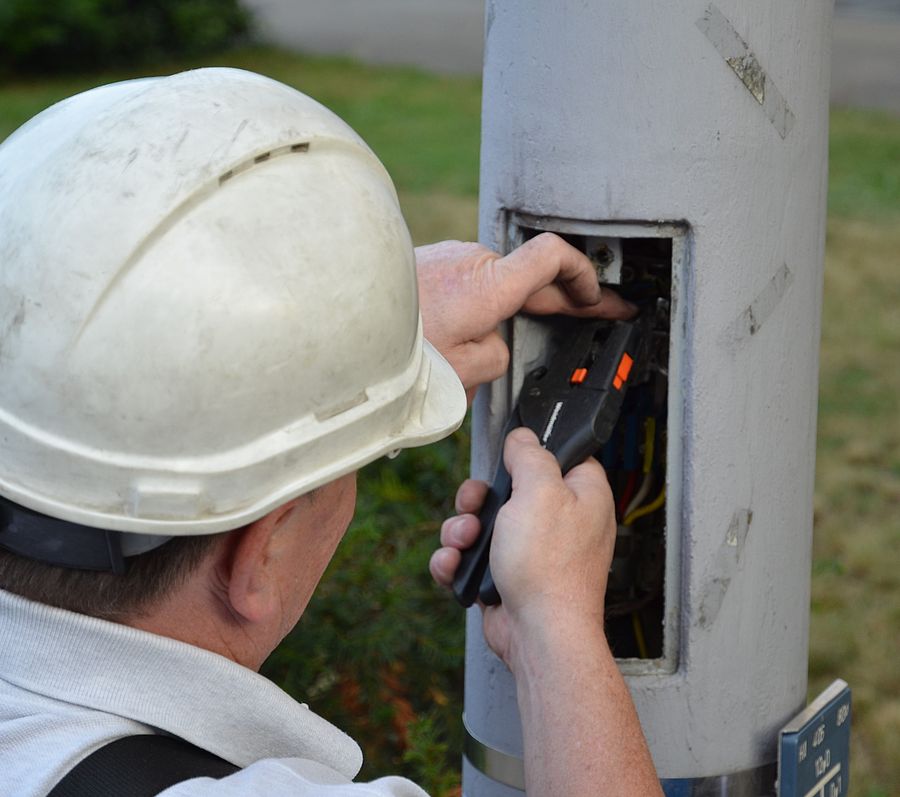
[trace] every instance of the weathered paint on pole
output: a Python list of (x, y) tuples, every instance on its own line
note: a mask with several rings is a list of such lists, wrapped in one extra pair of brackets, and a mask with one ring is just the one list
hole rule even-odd
[[(756, 770), (774, 761), (777, 729), (806, 702), (810, 561), (819, 338), (825, 217), (831, 3), (826, 0), (656, 2), (487, 0), (480, 219), (482, 242), (503, 251), (513, 245), (516, 218), (534, 219), (540, 229), (594, 221), (615, 236), (617, 229), (673, 229), (680, 244), (672, 258), (673, 306), (668, 456), (667, 651), (659, 660), (622, 662), (661, 779), (692, 780)], [(466, 797), (511, 797), (521, 792), (484, 775), (471, 760), (494, 755), (491, 772), (523, 753), (513, 678), (484, 645), (477, 608), (468, 617), (465, 718), (471, 741), (463, 778)], [(539, 328), (518, 321), (506, 330), (513, 343), (512, 373), (477, 398), (473, 432), (473, 472), (489, 479), (504, 422), (531, 349), (541, 345)]]

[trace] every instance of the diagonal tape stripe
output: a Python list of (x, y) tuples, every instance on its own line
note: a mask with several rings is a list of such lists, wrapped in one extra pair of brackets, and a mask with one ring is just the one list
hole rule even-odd
[(752, 95), (763, 108), (767, 116), (782, 138), (787, 136), (794, 124), (795, 118), (788, 105), (786, 100), (772, 80), (765, 72), (757, 58), (729, 21), (715, 5), (711, 4), (696, 24), (699, 30), (703, 32)]
[(749, 305), (726, 329), (723, 336), (723, 341), (728, 345), (735, 345), (756, 334), (765, 322), (772, 314), (793, 282), (793, 275), (787, 264), (783, 264), (762, 290)]

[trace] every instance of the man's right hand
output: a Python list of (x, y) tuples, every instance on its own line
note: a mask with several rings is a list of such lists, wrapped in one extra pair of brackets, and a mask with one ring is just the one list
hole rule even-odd
[[(591, 458), (563, 477), (554, 456), (541, 447), (534, 433), (524, 427), (511, 432), (504, 444), (504, 461), (512, 479), (512, 496), (496, 517), (489, 564), (503, 601), (499, 606), (483, 607), (485, 640), (514, 673), (524, 741), (526, 783), (529, 797), (589, 797), (600, 788), (607, 797), (661, 797), (662, 793), (631, 697), (604, 636), (603, 599), (615, 542), (616, 526), (611, 491), (601, 466)], [(460, 551), (472, 545), (480, 529), (477, 514), (488, 490), (485, 483), (469, 480), (460, 487), (455, 504), (459, 514), (442, 524), (440, 547), (431, 558), (431, 572), (438, 583), (449, 587), (460, 561)]]
[[(612, 495), (601, 466), (593, 458), (574, 468), (563, 478), (555, 457), (541, 447), (534, 433), (524, 427), (511, 432), (504, 444), (504, 462), (512, 478), (512, 497), (497, 515), (490, 554), (491, 571), (504, 603), (484, 610), (484, 627), (487, 643), (513, 669), (517, 634), (528, 634), (528, 626), (546, 621), (563, 622), (569, 615), (581, 623), (590, 622), (602, 628), (605, 586), (615, 541), (616, 528)], [(441, 547), (431, 558), (431, 572), (438, 584), (449, 585), (460, 560), (460, 551), (473, 543), (480, 529), (477, 514), (487, 493), (486, 483), (469, 479), (457, 490), (456, 509), (460, 513), (444, 522), (441, 532)]]

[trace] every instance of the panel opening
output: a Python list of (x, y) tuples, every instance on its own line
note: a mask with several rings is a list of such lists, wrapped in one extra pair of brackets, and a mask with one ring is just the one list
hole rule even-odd
[[(680, 403), (670, 401), (673, 320), (677, 285), (673, 285), (673, 265), (684, 256), (684, 227), (676, 224), (639, 224), (593, 223), (514, 214), (510, 219), (508, 242), (510, 249), (542, 232), (554, 231), (588, 256), (595, 265), (600, 283), (636, 304), (642, 314), (651, 316), (648, 367), (629, 388), (616, 426), (608, 443), (595, 455), (604, 466), (614, 494), (618, 527), (615, 552), (605, 595), (606, 633), (613, 652), (626, 672), (673, 671), (677, 662), (677, 582), (680, 577), (677, 562), (677, 506), (680, 496), (680, 462), (670, 468), (673, 449), (680, 457)], [(525, 338), (542, 337), (544, 354), (565, 345), (570, 328), (567, 321), (525, 321), (513, 333)], [(520, 341), (512, 348), (520, 353), (522, 370), (532, 366), (534, 344)], [(675, 448), (671, 445), (673, 406), (677, 408), (674, 420)]]

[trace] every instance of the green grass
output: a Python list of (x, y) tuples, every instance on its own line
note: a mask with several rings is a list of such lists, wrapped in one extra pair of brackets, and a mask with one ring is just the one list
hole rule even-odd
[(900, 119), (886, 113), (840, 109), (834, 109), (831, 114), (830, 127), (830, 155), (829, 212), (835, 216), (868, 219), (880, 222), (896, 221), (896, 216), (900, 211)]
[[(829, 220), (824, 301), (811, 622), (810, 693), (815, 693), (836, 677), (845, 677), (854, 689), (853, 794), (868, 797), (900, 795), (900, 393), (900, 119), (872, 112), (835, 110), (831, 122)], [(434, 447), (366, 468), (362, 476), (360, 506), (355, 523), (302, 623), (267, 665), (267, 672), (362, 741), (368, 758), (364, 776), (404, 771), (436, 794), (452, 794), (457, 785), (460, 742), (462, 615), (430, 583), (424, 568), (455, 483), (465, 472), (467, 441), (464, 434)], [(393, 175), (416, 240), (475, 236), (480, 96), (478, 80), (430, 76), (410, 69), (364, 67), (344, 60), (299, 57), (264, 48), (225, 55), (214, 63), (254, 69), (301, 88), (339, 113), (369, 141)], [(129, 75), (118, 73), (0, 85), (0, 138), (47, 105), (78, 90)], [(164, 64), (159, 74), (197, 64)]]
[[(367, 67), (342, 58), (311, 58), (266, 48), (247, 48), (211, 59), (165, 63), (146, 73), (165, 74), (199, 66), (229, 66), (256, 71), (297, 87), (336, 112), (362, 134), (390, 172), (398, 188), (403, 208), (417, 242), (428, 242), (444, 237), (474, 238), (476, 234), (479, 138), (480, 134), (480, 81), (476, 78), (431, 76), (415, 69)], [(0, 84), (0, 140), (47, 106), (70, 95), (104, 83), (141, 76), (144, 72), (120, 71)]]
[[(810, 652), (810, 690), (816, 692), (838, 675), (848, 681), (854, 689), (854, 727), (851, 776), (855, 795), (900, 794), (900, 566), (900, 362), (900, 255), (900, 213), (884, 208), (875, 221), (831, 216), (828, 230), (821, 363)], [(855, 142), (854, 149), (866, 151), (865, 142)], [(895, 139), (900, 142), (900, 124), (895, 123)]]
[[(249, 48), (217, 58), (164, 64), (152, 72), (165, 74), (197, 66), (231, 66), (256, 71), (295, 86), (331, 108), (361, 133), (385, 164), (397, 184), (412, 193), (433, 192), (474, 197), (477, 190), (480, 104), (480, 81), (475, 78), (435, 77), (413, 69), (374, 69), (340, 58), (308, 58), (269, 49)], [(107, 82), (138, 76), (138, 73), (117, 72), (43, 81), (31, 81), (0, 86), (0, 139), (42, 108), (71, 94)]]

